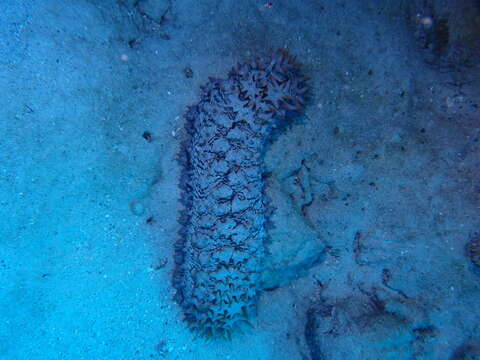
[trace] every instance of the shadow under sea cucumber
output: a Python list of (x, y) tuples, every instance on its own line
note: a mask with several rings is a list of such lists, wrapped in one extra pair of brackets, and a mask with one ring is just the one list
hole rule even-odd
[(263, 159), (266, 146), (273, 130), (302, 113), (310, 93), (310, 88), (295, 59), (284, 51), (278, 51), (266, 59), (239, 64), (230, 71), (226, 79), (210, 79), (203, 87), (200, 102), (188, 108), (185, 116), (188, 139), (182, 144), (179, 155), (182, 171), (180, 183), (184, 208), (180, 216), (181, 229), (175, 245), (174, 258), (173, 285), (176, 290), (175, 300), (181, 305), (185, 319), (191, 330), (205, 337), (230, 337), (233, 332), (249, 324), (249, 318), (255, 311), (259, 290), (258, 280), (262, 270), (267, 236), (266, 225), (268, 214), (263, 181)]

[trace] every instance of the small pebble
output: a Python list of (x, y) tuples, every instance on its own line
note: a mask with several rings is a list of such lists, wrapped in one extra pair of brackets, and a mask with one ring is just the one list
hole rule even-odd
[(170, 40), (170, 36), (166, 33), (162, 33), (158, 36), (162, 39), (165, 40)]
[(133, 214), (139, 216), (143, 214), (144, 212), (144, 207), (142, 203), (137, 200), (135, 200), (130, 203), (130, 209)]
[(145, 131), (142, 136), (147, 142), (151, 142), (152, 140), (152, 134), (150, 132), (146, 131)]
[(183, 71), (185, 76), (188, 78), (192, 78), (193, 76), (193, 70), (189, 67), (185, 67)]
[(428, 29), (429, 28), (433, 25), (433, 21), (432, 17), (428, 16), (423, 16), (425, 17), (420, 18), (420, 22), (424, 27)]
[(480, 267), (480, 237), (472, 239), (466, 246), (467, 254), (469, 257), (472, 263), (478, 267)]

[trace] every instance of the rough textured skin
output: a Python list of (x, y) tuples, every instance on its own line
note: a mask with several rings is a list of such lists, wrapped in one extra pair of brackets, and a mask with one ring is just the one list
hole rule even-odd
[(258, 282), (262, 269), (265, 250), (267, 209), (263, 188), (263, 155), (272, 128), (299, 114), (303, 109), (309, 88), (299, 70), (299, 65), (285, 52), (279, 51), (266, 60), (239, 65), (231, 70), (227, 79), (211, 79), (202, 89), (202, 95), (199, 103), (189, 108), (186, 115), (186, 127), (189, 137), (182, 146), (179, 157), (184, 170), (181, 179), (182, 201), (185, 207), (180, 217), (181, 227), (179, 238), (175, 245), (173, 284), (176, 289), (176, 300), (183, 308), (185, 319), (192, 330), (206, 337), (230, 337), (231, 332), (248, 324), (249, 316), (254, 312), (259, 289)]

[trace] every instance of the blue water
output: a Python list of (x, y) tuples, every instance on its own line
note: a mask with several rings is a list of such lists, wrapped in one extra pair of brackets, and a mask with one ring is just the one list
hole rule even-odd
[[(91, 0), (67, 1), (0, 0), (0, 360), (75, 359), (287, 360), (350, 359), (480, 359), (480, 4), (475, 0), (383, 1), (295, 1)], [(179, 228), (180, 199), (178, 151), (185, 134), (183, 115), (187, 106), (197, 102), (208, 77), (225, 77), (234, 64), (270, 54), (281, 47), (298, 58), (314, 89), (305, 114), (274, 139), (265, 156), (265, 191), (272, 209), (268, 251), (261, 279), (263, 287), (252, 329), (234, 335), (231, 341), (197, 339), (186, 326), (171, 283), (173, 247)]]

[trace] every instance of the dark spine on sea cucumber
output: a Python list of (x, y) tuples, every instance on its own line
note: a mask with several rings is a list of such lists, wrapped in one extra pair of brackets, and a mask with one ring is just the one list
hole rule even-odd
[(249, 323), (249, 316), (254, 313), (258, 294), (258, 279), (263, 267), (263, 260), (265, 251), (267, 211), (262, 178), (263, 172), (263, 156), (272, 128), (298, 115), (302, 112), (310, 90), (297, 62), (284, 51), (279, 51), (266, 60), (258, 60), (233, 67), (226, 79), (210, 79), (202, 89), (201, 99), (196, 105), (189, 107), (185, 115), (188, 138), (182, 145), (179, 156), (182, 168), (181, 183), (183, 209), (180, 218), (181, 228), (175, 245), (174, 260), (173, 285), (176, 290), (175, 300), (182, 306), (185, 320), (192, 330), (206, 337), (230, 337), (231, 333)]

